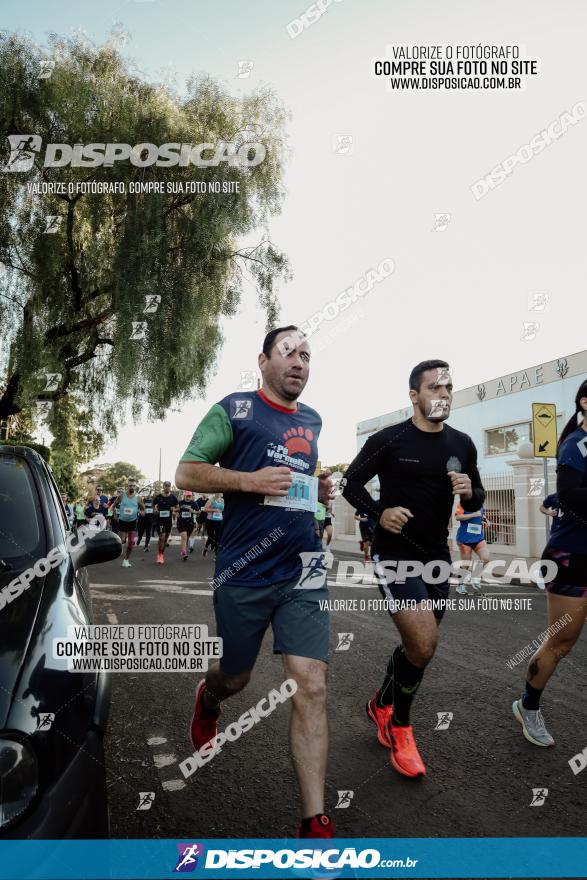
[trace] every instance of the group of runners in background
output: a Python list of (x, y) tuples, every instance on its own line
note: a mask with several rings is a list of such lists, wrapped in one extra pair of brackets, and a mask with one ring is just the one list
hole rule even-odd
[(205, 540), (202, 557), (211, 551), (215, 557), (222, 529), (224, 502), (221, 494), (195, 496), (193, 492), (173, 490), (170, 482), (165, 480), (159, 493), (148, 491), (139, 492), (134, 481), (129, 481), (125, 488), (120, 486), (112, 496), (105, 495), (99, 485), (85, 498), (81, 497), (72, 505), (64, 495), (65, 508), (73, 528), (91, 521), (98, 516), (104, 517), (108, 527), (119, 535), (125, 548), (122, 567), (131, 568), (130, 557), (134, 547), (138, 547), (144, 540), (144, 552), (149, 552), (152, 537), (157, 536), (157, 550), (156, 563), (162, 565), (165, 561), (165, 551), (170, 544), (172, 531), (175, 526), (180, 537), (180, 557), (184, 562), (194, 550), (196, 539), (200, 537)]

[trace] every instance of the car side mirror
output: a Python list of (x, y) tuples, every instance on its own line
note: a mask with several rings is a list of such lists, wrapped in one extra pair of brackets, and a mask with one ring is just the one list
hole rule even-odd
[(72, 548), (71, 553), (72, 559), (76, 570), (91, 565), (102, 563), (113, 560), (119, 557), (122, 552), (122, 543), (118, 535), (110, 531), (103, 530), (83, 540), (76, 546)]

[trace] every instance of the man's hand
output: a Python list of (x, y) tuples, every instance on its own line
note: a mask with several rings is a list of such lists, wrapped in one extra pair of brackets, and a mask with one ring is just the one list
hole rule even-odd
[(265, 495), (274, 496), (286, 496), (291, 485), (292, 481), (292, 473), (290, 469), (284, 466), (269, 466), (253, 472), (244, 472), (240, 473), (241, 481), (240, 491), (249, 492)]
[(335, 496), (336, 487), (335, 483), (331, 478), (331, 471), (324, 471), (318, 475), (318, 500), (326, 506), (330, 503)]
[(460, 495), (462, 499), (467, 500), (472, 497), (472, 486), (471, 481), (468, 475), (463, 473), (459, 473), (454, 471), (449, 471), (448, 474), (452, 483), (452, 495)]
[(399, 506), (385, 509), (381, 515), (379, 522), (382, 528), (394, 534), (400, 534), (403, 527), (413, 515), (409, 509)]

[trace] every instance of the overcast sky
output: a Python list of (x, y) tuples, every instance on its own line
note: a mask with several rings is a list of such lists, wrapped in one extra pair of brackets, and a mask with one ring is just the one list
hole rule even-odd
[[(356, 422), (406, 405), (408, 372), (419, 359), (441, 356), (450, 362), (457, 389), (585, 348), (585, 220), (587, 121), (580, 121), (481, 200), (474, 199), (470, 186), (580, 100), (587, 100), (584, 45), (587, 6), (579, 0), (517, 0), (444, 0), (381, 0), (333, 2), (323, 18), (291, 40), (285, 25), (307, 8), (306, 0), (217, 0), (213, 3), (185, 0), (33, 2), (5, 7), (2, 27), (27, 31), (41, 44), (50, 32), (66, 34), (81, 26), (94, 41), (102, 41), (112, 26), (120, 22), (132, 36), (124, 50), (150, 78), (160, 79), (164, 69), (175, 71), (179, 86), (192, 71), (205, 71), (227, 82), (236, 93), (269, 82), (293, 115), (288, 129), (291, 151), (286, 178), (288, 192), (282, 215), (271, 222), (271, 237), (290, 259), (295, 278), (280, 290), (282, 324), (302, 322), (384, 258), (394, 259), (396, 271), (346, 313), (347, 328), (334, 321), (325, 330), (337, 336), (325, 346), (317, 333), (310, 380), (302, 399), (319, 410), (324, 422), (319, 455), (324, 464), (350, 460), (354, 453)], [(479, 44), (519, 44), (525, 57), (538, 59), (540, 74), (527, 80), (523, 91), (390, 91), (371, 74), (372, 59), (385, 56), (388, 44)], [(197, 423), (212, 403), (238, 387), (241, 371), (254, 370), (264, 331), (264, 316), (257, 307), (254, 289), (248, 286), (238, 317), (224, 323), (226, 342), (207, 396), (158, 424), (125, 427), (99, 460), (133, 460), (149, 477), (155, 476), (162, 446), (164, 476), (170, 476)], [(548, 311), (529, 312), (528, 296), (538, 291), (549, 293)], [(533, 340), (521, 339), (525, 320), (541, 324)], [(237, 78), (238, 61), (254, 62), (249, 78)], [(434, 231), (436, 213), (451, 214), (446, 230)], [(335, 151), (339, 136), (353, 138), (346, 153)]]

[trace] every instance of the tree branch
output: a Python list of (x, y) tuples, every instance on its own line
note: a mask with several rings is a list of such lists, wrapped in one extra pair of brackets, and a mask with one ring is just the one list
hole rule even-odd
[(113, 309), (109, 308), (104, 310), (94, 317), (80, 320), (71, 325), (65, 324), (58, 325), (46, 331), (45, 336), (46, 341), (50, 342), (70, 335), (81, 330), (97, 326), (109, 318), (112, 314)]
[(70, 201), (67, 212), (66, 235), (69, 257), (67, 264), (70, 273), (72, 289), (74, 293), (74, 307), (77, 312), (82, 308), (82, 291), (80, 283), (79, 274), (75, 262), (75, 253), (73, 237), (73, 221), (75, 204)]
[(1, 293), (0, 292), (0, 297), (2, 297), (6, 299), (14, 304), (18, 305), (19, 307), (23, 309), (25, 308), (25, 304), (20, 302), (21, 301), (12, 298), (5, 294)]
[(16, 265), (9, 259), (5, 258), (0, 258), (0, 262), (10, 267), (11, 268), (21, 272), (29, 277), (35, 281), (40, 281), (40, 279), (28, 270), (22, 266)]

